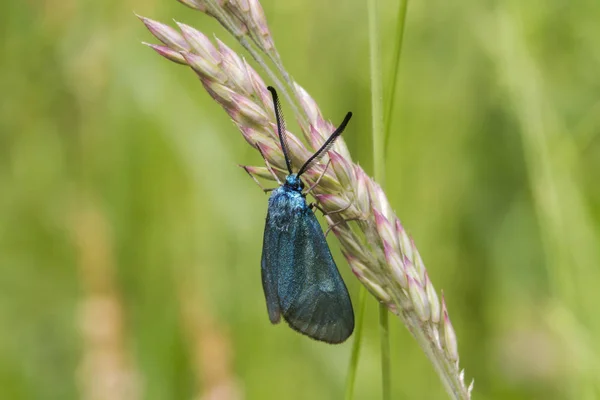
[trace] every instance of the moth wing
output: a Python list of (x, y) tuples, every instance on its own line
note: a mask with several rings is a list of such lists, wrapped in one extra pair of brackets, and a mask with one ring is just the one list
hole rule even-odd
[(279, 323), (281, 314), (277, 290), (278, 270), (281, 265), (281, 260), (279, 260), (279, 253), (281, 233), (275, 226), (272, 217), (271, 210), (269, 209), (266, 220), (263, 241), (263, 248), (261, 260), (261, 273), (262, 283), (266, 301), (269, 318), (272, 324)]
[(282, 263), (279, 266), (276, 286), (279, 299), (279, 309), (285, 319), (292, 328), (314, 339), (330, 343), (342, 343), (352, 334), (354, 327), (354, 315), (351, 301), (346, 287), (338, 271), (321, 228), (313, 212), (307, 208), (301, 212), (297, 212), (292, 216), (287, 234), (279, 235), (279, 259)]

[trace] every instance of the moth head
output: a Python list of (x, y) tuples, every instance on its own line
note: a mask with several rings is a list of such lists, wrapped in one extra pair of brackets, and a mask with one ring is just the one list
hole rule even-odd
[(290, 189), (296, 191), (300, 192), (304, 189), (304, 185), (300, 178), (299, 178), (297, 174), (291, 174), (286, 177), (286, 179), (285, 186)]

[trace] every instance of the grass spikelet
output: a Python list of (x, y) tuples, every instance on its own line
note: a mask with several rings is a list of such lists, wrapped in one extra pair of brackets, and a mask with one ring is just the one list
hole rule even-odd
[[(440, 301), (416, 247), (393, 210), (383, 189), (352, 160), (344, 140), (339, 138), (326, 158), (305, 176), (312, 186), (322, 173), (322, 178), (313, 190), (316, 200), (324, 211), (330, 213), (326, 218), (331, 230), (339, 241), (341, 250), (354, 274), (373, 296), (399, 317), (415, 338), (433, 365), (451, 398), (470, 399), (470, 390), (464, 385), (464, 374), (459, 370), (457, 338), (451, 324), (444, 296)], [(262, 155), (278, 177), (285, 166), (279, 142), (273, 132), (275, 122), (271, 104), (262, 77), (242, 58), (217, 38), (215, 45), (202, 33), (186, 25), (178, 24), (179, 31), (150, 19), (141, 17), (142, 22), (163, 45), (151, 47), (168, 60), (189, 66), (200, 78), (207, 91), (236, 123), (246, 141)], [(184, 4), (204, 12), (218, 20), (250, 53), (263, 66), (259, 52), (280, 61), (262, 9), (257, 0), (222, 2), (211, 0), (179, 0)], [(302, 132), (310, 148), (290, 134), (290, 149), (293, 167), (298, 168), (334, 129), (334, 125), (324, 119), (316, 101), (297, 82), (288, 82), (289, 74), (283, 68), (281, 62), (276, 62), (278, 71), (289, 86), (282, 86), (286, 93), (291, 93), (296, 118), (303, 124)], [(261, 166), (244, 166), (245, 171), (255, 178), (275, 180), (269, 170)], [(273, 78), (271, 70), (265, 69), (269, 79)]]

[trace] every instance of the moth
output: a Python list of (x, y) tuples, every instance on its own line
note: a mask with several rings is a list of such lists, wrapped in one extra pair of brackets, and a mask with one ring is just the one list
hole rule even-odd
[(272, 87), (267, 87), (272, 95), (277, 124), (278, 133), (288, 172), (285, 182), (272, 191), (268, 203), (268, 209), (264, 233), (261, 263), (261, 277), (270, 321), (274, 324), (280, 323), (282, 316), (291, 328), (314, 339), (333, 344), (344, 342), (352, 334), (354, 327), (354, 313), (350, 297), (334, 261), (322, 230), (311, 205), (307, 204), (305, 186), (301, 179), (302, 175), (313, 167), (329, 150), (337, 138), (341, 135), (352, 116), (351, 112), (347, 113), (342, 123), (295, 174), (292, 170), (286, 131), (280, 104), (276, 90)]

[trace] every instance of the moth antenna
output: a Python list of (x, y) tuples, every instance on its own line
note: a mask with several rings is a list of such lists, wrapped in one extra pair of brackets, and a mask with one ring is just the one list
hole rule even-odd
[(348, 112), (342, 122), (339, 126), (330, 136), (320, 148), (306, 161), (297, 174), (298, 177), (305, 172), (313, 167), (315, 163), (321, 159), (324, 154), (326, 154), (333, 145), (335, 141), (343, 132), (352, 116), (352, 112)]
[(287, 139), (287, 132), (285, 127), (285, 123), (278, 95), (274, 87), (268, 85), (267, 89), (271, 92), (273, 100), (275, 113), (277, 124), (278, 134), (280, 141), (286, 164), (289, 174), (292, 174), (292, 170), (291, 165), (289, 154), (289, 147)]

